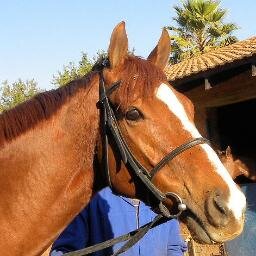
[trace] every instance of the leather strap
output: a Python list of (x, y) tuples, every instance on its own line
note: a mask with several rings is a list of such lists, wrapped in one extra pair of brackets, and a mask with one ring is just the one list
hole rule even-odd
[(159, 214), (150, 222), (144, 225), (138, 229), (116, 238), (110, 239), (104, 242), (79, 250), (63, 254), (66, 256), (84, 256), (90, 254), (94, 252), (99, 251), (114, 245), (118, 243), (127, 241), (122, 247), (113, 254), (110, 256), (116, 256), (126, 251), (139, 241), (149, 230), (169, 220), (168, 218), (164, 218), (161, 214)]
[(168, 154), (152, 169), (150, 173), (151, 179), (153, 178), (155, 174), (169, 162), (178, 155), (187, 150), (195, 146), (200, 144), (209, 143), (209, 142), (206, 138), (200, 137), (190, 140), (190, 141), (179, 146), (172, 151)]

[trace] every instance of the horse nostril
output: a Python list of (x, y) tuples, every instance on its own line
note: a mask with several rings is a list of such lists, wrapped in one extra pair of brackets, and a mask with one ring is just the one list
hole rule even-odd
[(207, 218), (211, 224), (218, 227), (227, 225), (229, 218), (230, 212), (227, 206), (227, 201), (226, 197), (223, 192), (219, 190), (215, 190), (210, 193), (208, 198), (206, 202), (206, 210), (208, 214)]
[(213, 201), (215, 205), (215, 206), (220, 212), (221, 213), (225, 215), (229, 214), (228, 213), (228, 209), (226, 205), (226, 204), (221, 196), (222, 195), (216, 194), (214, 198), (213, 197)]

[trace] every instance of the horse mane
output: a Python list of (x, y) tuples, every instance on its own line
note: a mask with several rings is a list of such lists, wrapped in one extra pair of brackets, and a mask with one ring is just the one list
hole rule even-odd
[[(63, 104), (81, 88), (88, 87), (93, 76), (106, 65), (106, 60), (101, 60), (96, 63), (92, 69), (92, 71), (82, 78), (72, 81), (66, 85), (57, 89), (40, 93), (29, 100), (24, 102), (9, 110), (3, 112), (0, 116), (0, 146), (6, 141), (10, 141), (26, 131), (33, 128), (41, 121), (50, 118)], [(159, 82), (167, 81), (165, 74), (154, 65), (148, 61), (138, 57), (132, 56), (128, 56), (125, 61), (120, 72), (121, 72), (122, 80), (121, 86), (119, 86), (117, 96), (123, 107), (127, 106), (128, 103), (139, 97), (144, 98), (150, 97), (155, 90), (156, 86), (159, 86)]]
[(93, 70), (84, 77), (72, 81), (66, 85), (52, 90), (40, 93), (36, 95), (32, 98), (24, 102), (9, 110), (7, 110), (0, 114), (0, 146), (6, 141), (10, 141), (26, 131), (33, 128), (37, 124), (41, 121), (50, 118), (63, 104), (72, 96), (78, 92), (80, 88), (88, 86), (95, 72)]

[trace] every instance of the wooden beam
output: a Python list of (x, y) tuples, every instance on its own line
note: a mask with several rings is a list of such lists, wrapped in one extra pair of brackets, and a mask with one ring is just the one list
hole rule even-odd
[(198, 107), (217, 107), (252, 99), (256, 99), (256, 76), (252, 76), (248, 69), (248, 72), (246, 72), (237, 76), (232, 77), (226, 81), (216, 85), (209, 90), (205, 90), (205, 84), (203, 83), (202, 85), (195, 88), (185, 93)]

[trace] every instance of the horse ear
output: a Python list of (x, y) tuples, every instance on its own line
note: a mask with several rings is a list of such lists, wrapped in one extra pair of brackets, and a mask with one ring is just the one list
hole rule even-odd
[(232, 156), (231, 150), (230, 146), (228, 146), (225, 152), (226, 153), (226, 157)]
[(110, 67), (113, 68), (123, 63), (127, 55), (128, 49), (128, 40), (125, 28), (125, 22), (123, 21), (119, 23), (114, 29), (111, 36), (110, 43), (108, 50), (108, 55), (110, 63)]
[(157, 45), (150, 54), (147, 59), (153, 63), (157, 66), (162, 69), (167, 65), (169, 58), (171, 46), (170, 38), (168, 33), (166, 29), (164, 28), (162, 32), (161, 36)]

